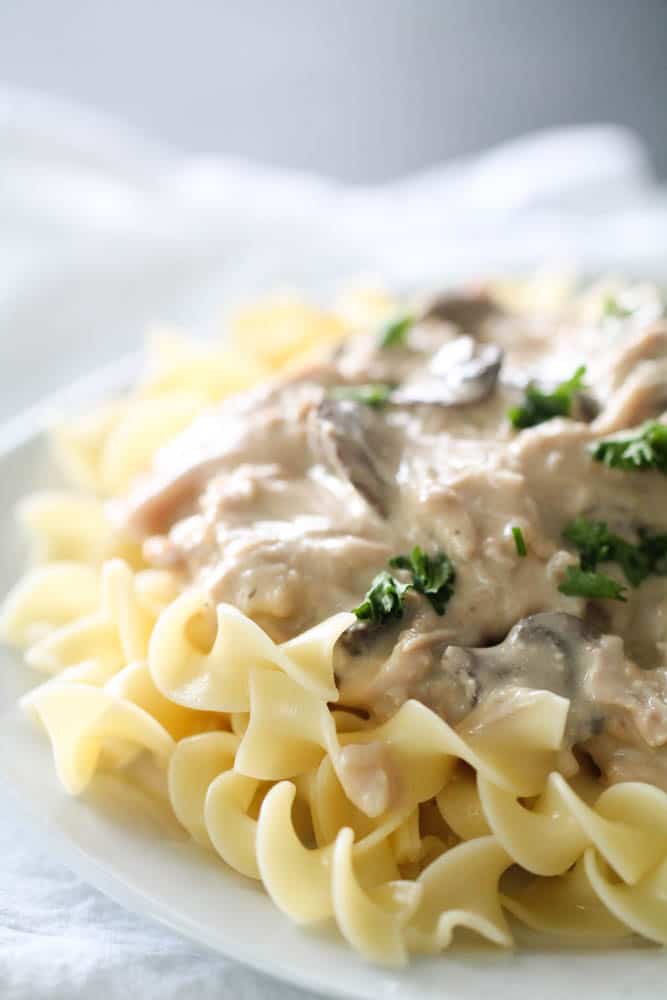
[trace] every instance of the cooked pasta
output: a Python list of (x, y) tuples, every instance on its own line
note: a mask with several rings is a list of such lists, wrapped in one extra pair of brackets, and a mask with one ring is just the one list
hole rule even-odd
[[(575, 296), (570, 284), (489, 286), (498, 299), (454, 297), (421, 318), (378, 291), (348, 295), (328, 313), (289, 298), (271, 299), (237, 316), (224, 347), (193, 347), (173, 334), (157, 337), (144, 381), (124, 398), (54, 430), (54, 449), (74, 487), (29, 496), (18, 513), (32, 543), (34, 566), (4, 602), (2, 632), (47, 679), (24, 697), (23, 707), (50, 739), (57, 774), (67, 793), (81, 794), (99, 770), (124, 768), (145, 753), (166, 773), (169, 802), (177, 819), (194, 840), (244, 876), (261, 882), (278, 909), (300, 925), (332, 918), (348, 943), (370, 961), (403, 966), (410, 952), (433, 954), (448, 948), (460, 927), (499, 947), (512, 948), (514, 922), (564, 938), (605, 941), (633, 934), (667, 945), (667, 783), (662, 783), (660, 749), (667, 739), (657, 707), (667, 687), (650, 688), (651, 713), (640, 715), (643, 681), (611, 640), (632, 634), (660, 649), (667, 594), (643, 527), (638, 538), (651, 594), (597, 613), (605, 632), (581, 632), (582, 619), (627, 581), (581, 560), (541, 535), (526, 483), (541, 460), (538, 445), (557, 427), (566, 444), (551, 438), (551, 462), (567, 466), (569, 451), (651, 418), (664, 328), (655, 324), (657, 298), (649, 288), (602, 284)], [(547, 348), (532, 313), (538, 301), (544, 323), (578, 324), (592, 343), (591, 326), (612, 323), (616, 358), (598, 377), (613, 399), (590, 419), (575, 391), (536, 395), (514, 409), (519, 427), (528, 407), (556, 408), (541, 428), (525, 432), (528, 466), (505, 467), (482, 435), (460, 428), (462, 462), (477, 448), (493, 469), (495, 494), (471, 479), (468, 493), (444, 492), (427, 517), (454, 525), (444, 554), (437, 567), (416, 550), (387, 564), (386, 539), (376, 525), (388, 516), (375, 479), (382, 441), (357, 431), (385, 405), (381, 393), (396, 393), (396, 407), (418, 407), (420, 432), (434, 418), (428, 407), (462, 407), (483, 399), (496, 426), (507, 409), (493, 394), (499, 362), (464, 353), (466, 397), (448, 401), (458, 360), (450, 350), (446, 371), (412, 378), (413, 355), (439, 349), (428, 323), (471, 335), (490, 309), (503, 310), (504, 351), (511, 355), (510, 316), (537, 355)], [(317, 364), (321, 344), (337, 361), (336, 397), (353, 401), (339, 419), (359, 421), (345, 439), (325, 413), (330, 465), (298, 472), (298, 488), (289, 493), (271, 455), (272, 416), (245, 454), (232, 443), (224, 477), (206, 447), (208, 420), (225, 399), (243, 391), (240, 424), (277, 386), (294, 385)], [(193, 517), (191, 467), (166, 477), (182, 440), (206, 469), (204, 512), (231, 510), (226, 536)], [(372, 377), (361, 383), (354, 365), (379, 335), (346, 338), (379, 324), (386, 351), (413, 329), (396, 377), (371, 360)], [(472, 583), (465, 567), (476, 560), (473, 522), (480, 495), (498, 518), (483, 540), (486, 570)], [(338, 508), (342, 553), (323, 536), (319, 509), (324, 502)], [(602, 670), (580, 688), (552, 680), (567, 656), (569, 670)], [(614, 701), (615, 728), (600, 722), (603, 685), (626, 684)], [(569, 566), (590, 591), (558, 589)], [(428, 483), (439, 470), (427, 451), (419, 458)], [(505, 425), (503, 440), (515, 458), (522, 447)], [(633, 503), (632, 487), (614, 481), (615, 496)], [(624, 740), (630, 711), (639, 734), (629, 747)], [(308, 542), (296, 556), (289, 546), (298, 531)], [(634, 542), (615, 542), (619, 566)], [(479, 643), (472, 621), (478, 614), (488, 641)], [(645, 473), (609, 470), (605, 480)], [(647, 327), (652, 338), (648, 353), (639, 350)], [(273, 531), (265, 502), (283, 526)], [(309, 488), (313, 506), (298, 508)], [(653, 491), (661, 471), (648, 471)], [(437, 639), (439, 663), (428, 658)]]

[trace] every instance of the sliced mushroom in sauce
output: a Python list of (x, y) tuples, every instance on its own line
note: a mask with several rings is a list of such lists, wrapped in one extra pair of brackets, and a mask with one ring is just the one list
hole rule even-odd
[(351, 484), (378, 513), (385, 515), (388, 486), (377, 467), (374, 456), (373, 437), (378, 437), (378, 426), (379, 416), (371, 408), (350, 400), (325, 398), (309, 417), (309, 442), (315, 456), (319, 456), (324, 465), (340, 478), (349, 480)]
[(500, 305), (494, 298), (484, 291), (472, 290), (468, 292), (446, 292), (433, 296), (426, 304), (421, 317), (424, 321), (438, 321), (454, 324), (463, 332), (476, 335), (487, 321), (491, 320), (502, 312)]
[(442, 346), (428, 363), (424, 372), (406, 380), (392, 393), (392, 401), (400, 405), (419, 405), (450, 406), (467, 405), (480, 402), (488, 397), (494, 390), (502, 365), (502, 351), (493, 344), (477, 345), (471, 337), (461, 337)]
[(667, 670), (642, 671), (625, 656), (621, 639), (601, 634), (576, 616), (562, 613), (543, 613), (527, 617), (516, 624), (501, 643), (487, 647), (464, 647), (447, 642), (437, 630), (425, 634), (415, 627), (418, 609), (407, 623), (388, 630), (353, 624), (339, 639), (334, 650), (334, 666), (342, 700), (385, 715), (410, 697), (422, 702), (454, 726), (498, 695), (511, 696), (511, 692), (523, 689), (550, 691), (571, 701), (567, 727), (568, 746), (582, 746), (603, 763), (595, 748), (607, 745), (610, 734), (628, 748), (647, 752), (667, 741)]
[[(655, 468), (642, 472), (616, 470), (592, 459), (591, 448), (601, 435), (631, 429), (648, 415), (662, 419), (666, 386), (664, 325), (642, 326), (641, 317), (616, 324), (613, 333), (569, 309), (528, 315), (509, 312), (483, 292), (444, 295), (423, 310), (403, 343), (383, 350), (375, 330), (346, 340), (324, 360), (273, 378), (268, 387), (228, 399), (162, 452), (130, 496), (114, 506), (119, 524), (142, 541), (149, 564), (174, 566), (213, 597), (237, 605), (277, 639), (288, 639), (334, 613), (358, 607), (376, 574), (387, 571), (388, 561), (419, 546), (427, 553), (446, 552), (457, 570), (454, 591), (442, 616), (419, 593), (405, 592), (402, 618), (378, 626), (359, 623), (343, 635), (335, 650), (335, 665), (342, 703), (384, 719), (410, 697), (417, 697), (455, 725), (489, 698), (540, 686), (571, 699), (568, 738), (593, 756), (609, 781), (656, 771), (655, 782), (667, 785), (664, 667), (667, 662), (667, 578), (655, 574), (628, 590), (625, 602), (564, 594), (559, 586), (579, 556), (563, 538), (564, 527), (576, 517), (607, 515), (611, 529), (634, 538), (634, 525), (649, 525), (654, 532), (667, 532), (667, 477)], [(585, 365), (587, 393), (579, 393), (573, 410), (535, 426), (512, 430), (506, 416), (529, 381), (550, 390)], [(376, 382), (392, 388), (376, 406), (331, 397), (333, 388), (371, 386)], [(526, 554), (516, 552), (514, 528), (520, 529)]]

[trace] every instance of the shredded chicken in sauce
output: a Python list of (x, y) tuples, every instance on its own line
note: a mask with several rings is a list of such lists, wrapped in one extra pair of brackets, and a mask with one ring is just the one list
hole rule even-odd
[[(616, 562), (600, 567), (622, 598), (610, 599), (562, 591), (569, 568), (589, 572), (563, 532), (576, 517), (603, 523), (630, 546), (667, 530), (667, 475), (658, 468), (617, 468), (593, 459), (592, 448), (601, 438), (667, 418), (667, 325), (659, 303), (650, 299), (631, 311), (595, 322), (568, 308), (540, 316), (509, 311), (487, 291), (437, 298), (383, 343), (376, 333), (360, 334), (297, 372), (227, 401), (201, 419), (159, 455), (152, 471), (115, 511), (127, 530), (141, 540), (149, 563), (172, 568), (207, 588), (213, 601), (233, 603), (278, 640), (285, 640), (336, 612), (358, 608), (373, 579), (398, 555), (414, 550), (446, 554), (455, 570), (450, 596), (440, 613), (424, 589), (407, 588), (391, 621), (359, 620), (337, 642), (334, 662), (341, 703), (385, 720), (408, 698), (419, 699), (453, 725), (512, 702), (518, 691), (550, 690), (571, 700), (565, 753), (588, 754), (607, 781), (642, 780), (667, 788), (667, 578), (657, 570), (631, 587)], [(583, 387), (554, 415), (528, 426), (514, 427), (507, 414), (521, 405), (529, 382), (551, 394), (584, 365)], [(348, 748), (344, 766), (360, 775), (376, 766), (373, 748)], [(383, 792), (363, 786), (358, 794), (373, 814), (382, 810), (392, 782), (386, 766)], [(402, 585), (411, 582), (408, 571), (391, 570)]]

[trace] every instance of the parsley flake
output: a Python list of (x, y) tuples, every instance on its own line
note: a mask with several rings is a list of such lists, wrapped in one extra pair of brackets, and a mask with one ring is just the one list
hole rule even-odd
[(583, 380), (586, 370), (585, 366), (580, 366), (571, 378), (559, 384), (552, 393), (546, 393), (532, 384), (525, 389), (523, 404), (511, 408), (508, 412), (508, 416), (513, 426), (518, 429), (529, 428), (559, 416), (570, 416), (575, 396), (584, 389)]
[[(645, 528), (638, 529), (639, 541), (635, 544), (608, 530), (606, 522), (589, 520), (579, 516), (565, 528), (562, 535), (580, 551), (580, 567), (568, 569), (568, 576), (558, 589), (567, 594), (575, 592), (562, 589), (564, 585), (573, 586), (570, 570), (576, 568), (580, 587), (596, 587), (591, 578), (595, 576), (604, 578), (598, 589), (609, 591), (613, 589), (608, 582), (611, 578), (596, 572), (599, 563), (617, 563), (631, 586), (638, 587), (650, 575), (667, 575), (667, 534), (652, 534)], [(579, 596), (612, 596), (619, 601), (626, 598), (608, 593), (583, 593)]]
[(605, 598), (624, 602), (628, 599), (624, 595), (625, 587), (606, 574), (583, 569), (575, 566), (568, 566), (565, 577), (559, 586), (559, 591), (568, 596), (579, 596), (589, 598)]
[(640, 546), (648, 560), (651, 574), (661, 576), (667, 576), (667, 533), (661, 533), (652, 535), (642, 528), (639, 528)]
[(613, 468), (624, 470), (633, 470), (656, 469), (667, 476), (667, 426), (657, 421), (647, 421), (633, 433), (625, 436), (616, 436), (600, 439), (589, 448), (593, 459)]
[(385, 570), (377, 574), (373, 580), (363, 600), (353, 611), (358, 619), (371, 621), (376, 624), (381, 624), (389, 620), (396, 620), (401, 618), (403, 614), (404, 593), (411, 588), (411, 584), (402, 583)]
[(425, 596), (439, 615), (443, 615), (449, 600), (453, 594), (456, 577), (455, 568), (445, 553), (441, 551), (430, 557), (418, 546), (414, 546), (409, 556), (399, 555), (389, 560), (390, 568), (405, 570), (411, 574), (411, 582), (402, 583), (385, 569), (376, 575), (362, 602), (353, 611), (357, 618), (378, 624), (402, 618), (405, 592), (415, 590)]
[(516, 526), (511, 528), (518, 556), (522, 558), (527, 555), (527, 549), (523, 535), (520, 527)]
[(387, 403), (393, 390), (394, 386), (386, 383), (369, 383), (358, 385), (345, 385), (335, 386), (330, 389), (328, 395), (332, 398), (340, 400), (351, 400), (373, 408), (378, 408)]
[(378, 339), (378, 344), (380, 348), (392, 348), (398, 346), (404, 346), (407, 334), (415, 322), (415, 317), (409, 313), (389, 321), (381, 330)]
[(414, 546), (409, 556), (399, 555), (391, 559), (389, 565), (393, 568), (408, 570), (412, 575), (412, 585), (415, 590), (427, 597), (437, 614), (444, 615), (448, 601), (453, 595), (456, 576), (454, 565), (445, 553), (440, 550), (435, 556), (430, 556), (422, 550), (420, 546)]
[(607, 295), (604, 300), (602, 306), (602, 314), (604, 318), (625, 319), (632, 315), (634, 311), (621, 305), (616, 297), (612, 295)]
[(580, 516), (566, 526), (563, 536), (579, 550), (581, 569), (593, 572), (601, 562), (615, 562), (620, 566), (629, 582), (632, 586), (639, 586), (652, 572), (651, 560), (641, 541), (638, 545), (632, 544), (617, 534), (610, 532), (606, 523), (601, 521), (592, 521)]

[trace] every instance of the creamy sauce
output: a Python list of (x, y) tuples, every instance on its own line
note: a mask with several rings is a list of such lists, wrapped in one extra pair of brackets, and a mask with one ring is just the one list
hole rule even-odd
[[(456, 566), (456, 587), (444, 615), (438, 616), (423, 597), (409, 593), (402, 620), (377, 629), (356, 625), (337, 644), (335, 664), (342, 703), (386, 719), (409, 697), (418, 698), (454, 725), (500, 690), (547, 689), (571, 698), (568, 745), (585, 749), (610, 781), (640, 778), (667, 787), (666, 683), (663, 668), (667, 638), (667, 581), (656, 577), (627, 592), (628, 603), (567, 597), (558, 590), (568, 566), (578, 564), (578, 555), (562, 540), (563, 527), (578, 514), (606, 523), (632, 542), (639, 527), (667, 532), (667, 478), (656, 471), (622, 472), (593, 461), (587, 446), (601, 436), (661, 416), (667, 405), (667, 325), (631, 317), (613, 335), (600, 324), (577, 323), (569, 313), (548, 317), (511, 315), (482, 295), (442, 300), (411, 330), (406, 346), (380, 349), (375, 336), (360, 336), (296, 374), (230, 400), (202, 418), (157, 457), (153, 471), (116, 510), (126, 528), (143, 541), (146, 558), (155, 566), (168, 566), (206, 587), (214, 600), (234, 603), (278, 640), (287, 639), (329, 615), (356, 606), (386, 560), (419, 544), (426, 552), (444, 550)], [(587, 391), (570, 418), (558, 418), (517, 433), (505, 418), (530, 378), (543, 379), (549, 389), (580, 365), (587, 364)], [(332, 386), (374, 383), (397, 385), (394, 398), (378, 409), (330, 395)], [(378, 751), (350, 748), (343, 765), (354, 787), (354, 772), (372, 771)], [(377, 813), (386, 803), (389, 785), (370, 791), (361, 784), (355, 795)], [(520, 527), (528, 552), (523, 559), (518, 554), (511, 528)], [(604, 571), (625, 583), (616, 566), (603, 566)]]

